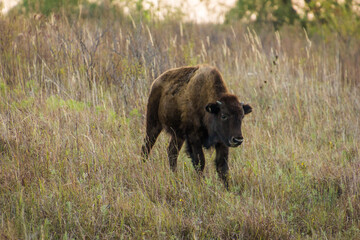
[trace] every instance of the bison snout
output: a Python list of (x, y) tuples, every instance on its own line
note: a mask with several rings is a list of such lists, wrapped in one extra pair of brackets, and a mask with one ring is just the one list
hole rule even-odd
[(235, 147), (241, 145), (244, 140), (243, 137), (232, 137), (230, 141), (230, 145), (233, 147)]

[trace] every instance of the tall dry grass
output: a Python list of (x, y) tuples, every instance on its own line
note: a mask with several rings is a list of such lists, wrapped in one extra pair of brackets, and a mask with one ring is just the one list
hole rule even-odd
[[(241, 26), (227, 26), (184, 24), (173, 22), (158, 22), (143, 24), (133, 21), (100, 21), (79, 19), (72, 22), (53, 14), (48, 18), (0, 18), (0, 238), (5, 239), (160, 239), (289, 239), (293, 238), (330, 239), (358, 239), (360, 223), (359, 186), (360, 104), (358, 87), (343, 80), (343, 65), (339, 58), (337, 40), (329, 42), (309, 39), (304, 32), (288, 29), (278, 33), (269, 32), (258, 34)], [(244, 122), (243, 131), (246, 141), (241, 147), (231, 150), (230, 163), (231, 183), (230, 192), (226, 191), (217, 177), (212, 161), (213, 151), (208, 151), (204, 180), (199, 180), (185, 152), (180, 153), (177, 173), (170, 172), (166, 156), (167, 136), (162, 134), (151, 155), (151, 160), (145, 163), (140, 160), (140, 148), (144, 135), (144, 114), (150, 84), (160, 73), (169, 68), (206, 62), (218, 67), (232, 91), (242, 100), (250, 103), (255, 109)]]

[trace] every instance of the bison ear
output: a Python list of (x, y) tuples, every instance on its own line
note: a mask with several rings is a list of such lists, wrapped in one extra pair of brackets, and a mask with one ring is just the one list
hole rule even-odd
[(220, 108), (219, 103), (209, 103), (205, 108), (207, 112), (211, 113), (216, 114), (220, 111)]
[(244, 112), (245, 115), (251, 113), (252, 111), (252, 107), (251, 106), (247, 104), (243, 104), (243, 108)]

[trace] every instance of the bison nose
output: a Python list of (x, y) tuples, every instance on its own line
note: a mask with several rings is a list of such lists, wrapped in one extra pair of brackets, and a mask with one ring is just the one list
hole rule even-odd
[(240, 145), (244, 140), (243, 137), (232, 137), (232, 142)]

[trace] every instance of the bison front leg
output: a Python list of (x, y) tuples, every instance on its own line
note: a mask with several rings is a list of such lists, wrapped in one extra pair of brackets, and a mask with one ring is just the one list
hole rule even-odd
[(219, 143), (215, 145), (216, 151), (216, 157), (215, 159), (216, 169), (220, 178), (223, 182), (227, 190), (229, 188), (228, 179), (228, 169), (229, 171), (228, 163), (228, 154), (229, 152), (228, 147), (223, 144)]
[(187, 141), (187, 145), (188, 143), (187, 149), (188, 147), (188, 152), (192, 160), (193, 165), (196, 170), (200, 176), (202, 176), (205, 165), (205, 159), (201, 143), (197, 142), (192, 142), (188, 140)]
[(172, 171), (175, 171), (177, 166), (177, 160), (179, 152), (183, 144), (184, 140), (184, 139), (174, 136), (172, 136), (170, 143), (168, 147), (168, 160), (169, 158), (170, 167)]

